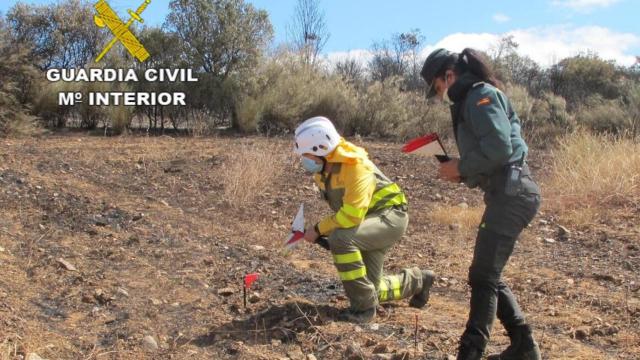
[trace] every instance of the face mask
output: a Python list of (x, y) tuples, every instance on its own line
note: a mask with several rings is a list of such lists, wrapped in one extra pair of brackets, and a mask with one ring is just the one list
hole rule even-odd
[(304, 157), (302, 159), (302, 165), (305, 170), (311, 173), (318, 173), (322, 170), (324, 166), (323, 163), (317, 164), (314, 160)]

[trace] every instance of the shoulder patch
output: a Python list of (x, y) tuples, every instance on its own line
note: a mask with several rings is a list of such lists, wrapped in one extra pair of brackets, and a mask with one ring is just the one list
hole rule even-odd
[(478, 106), (488, 105), (492, 102), (491, 101), (490, 97), (485, 97), (481, 99), (475, 104)]

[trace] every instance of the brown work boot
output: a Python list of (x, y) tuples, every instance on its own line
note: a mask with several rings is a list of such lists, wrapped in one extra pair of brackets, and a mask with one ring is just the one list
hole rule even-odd
[(412, 296), (409, 303), (410, 306), (416, 308), (423, 308), (428, 302), (430, 294), (430, 290), (432, 286), (435, 279), (435, 275), (433, 271), (427, 270), (422, 270), (422, 287), (419, 293)]

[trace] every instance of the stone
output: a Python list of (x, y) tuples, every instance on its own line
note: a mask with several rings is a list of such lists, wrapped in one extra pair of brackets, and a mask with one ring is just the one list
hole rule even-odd
[(26, 356), (25, 360), (46, 360), (42, 358), (37, 354), (35, 353), (30, 353)]
[(294, 349), (287, 351), (287, 356), (292, 360), (305, 360), (305, 356), (301, 349), (299, 348), (294, 348)]
[(60, 259), (57, 259), (57, 262), (63, 266), (66, 270), (71, 271), (77, 271), (76, 267), (72, 264), (62, 258), (58, 258)]
[(130, 296), (128, 292), (124, 289), (122, 288), (118, 288), (117, 290), (117, 294), (127, 297), (129, 297)]
[(143, 348), (148, 351), (156, 351), (160, 348), (159, 347), (154, 337), (148, 335), (143, 338)]
[(316, 356), (312, 354), (307, 354), (306, 356), (306, 360), (317, 360)]
[(4, 248), (0, 246), (0, 253), (5, 252), (5, 248)]
[(457, 205), (457, 206), (462, 209), (468, 209), (469, 207), (469, 206), (466, 202), (462, 202)]
[(227, 287), (218, 290), (217, 294), (223, 296), (229, 296), (235, 293), (235, 291), (233, 288)]
[(590, 335), (591, 330), (587, 327), (583, 327), (576, 329), (573, 333), (573, 337), (577, 340), (583, 340), (587, 339)]
[(463, 227), (461, 225), (457, 223), (454, 223), (449, 225), (450, 230), (454, 230), (455, 231), (459, 230)]
[(261, 297), (259, 293), (257, 292), (253, 292), (255, 293), (252, 293), (248, 300), (249, 300), (250, 303), (256, 303), (260, 301), (261, 301)]
[(388, 348), (387, 344), (379, 344), (373, 348), (372, 352), (375, 354), (390, 353), (389, 346)]
[(359, 345), (355, 343), (350, 343), (347, 347), (344, 353), (344, 358), (348, 360), (365, 360), (365, 357), (362, 350)]
[(151, 303), (155, 306), (158, 306), (162, 304), (163, 303), (159, 300), (154, 298), (150, 298)]
[(265, 250), (265, 247), (260, 245), (253, 245), (251, 248), (256, 251), (261, 251)]
[(393, 354), (373, 354), (372, 358), (370, 359), (377, 360), (392, 360), (393, 358)]
[(551, 238), (545, 238), (544, 241), (546, 243), (552, 244), (556, 242), (556, 240)]
[(411, 359), (411, 355), (410, 352), (405, 350), (406, 351), (400, 351), (397, 353), (393, 354), (392, 359), (393, 360), (409, 360)]

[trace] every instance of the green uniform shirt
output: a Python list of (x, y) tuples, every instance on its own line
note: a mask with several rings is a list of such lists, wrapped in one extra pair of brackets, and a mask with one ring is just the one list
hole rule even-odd
[(465, 183), (471, 188), (479, 186), (485, 188), (489, 178), (497, 172), (502, 170), (507, 164), (519, 161), (527, 154), (528, 148), (521, 135), (521, 126), (520, 121), (506, 95), (492, 85), (482, 82), (473, 75), (467, 73), (460, 76), (456, 82), (449, 88), (449, 97), (455, 102), (451, 107), (455, 135), (460, 155), (459, 171)]

